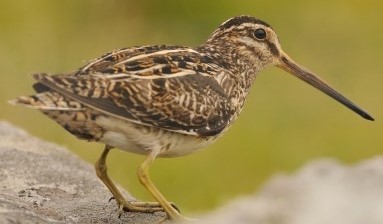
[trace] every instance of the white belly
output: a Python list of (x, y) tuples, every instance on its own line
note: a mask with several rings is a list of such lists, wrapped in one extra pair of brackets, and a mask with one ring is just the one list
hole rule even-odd
[(153, 153), (159, 157), (173, 157), (182, 156), (196, 151), (214, 142), (218, 136), (210, 137), (202, 137), (174, 132), (154, 127), (140, 125), (127, 121), (122, 121), (121, 119), (99, 116), (95, 122), (105, 130), (103, 135), (99, 140), (99, 141), (122, 150), (145, 155)]

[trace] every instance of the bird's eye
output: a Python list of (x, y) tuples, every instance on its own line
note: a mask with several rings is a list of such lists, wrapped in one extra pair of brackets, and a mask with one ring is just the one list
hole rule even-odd
[(261, 40), (266, 38), (266, 31), (264, 29), (260, 28), (258, 30), (257, 28), (254, 32), (254, 35), (256, 38)]

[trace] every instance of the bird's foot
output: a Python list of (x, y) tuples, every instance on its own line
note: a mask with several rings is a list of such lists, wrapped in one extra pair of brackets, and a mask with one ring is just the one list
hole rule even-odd
[[(148, 213), (152, 213), (160, 211), (165, 211), (161, 204), (157, 202), (153, 202), (135, 201), (121, 201), (117, 204), (119, 204), (119, 218), (123, 212), (135, 212)], [(179, 215), (180, 211), (177, 206), (173, 203), (171, 203), (171, 205), (178, 213)], [(113, 199), (115, 198), (111, 198), (111, 200)]]
[(148, 213), (153, 213), (159, 211), (164, 211), (163, 207), (157, 202), (150, 202), (134, 201), (130, 201), (120, 205), (120, 210), (127, 211), (137, 212)]
[[(160, 212), (158, 211), (166, 212), (159, 202), (155, 202), (133, 201), (125, 201), (120, 204), (119, 209), (119, 217), (121, 216), (123, 212), (134, 212), (149, 213)], [(175, 209), (171, 213), (173, 214), (167, 214), (166, 218), (160, 222), (160, 223), (164, 222), (168, 220), (173, 220), (171, 221), (178, 220), (189, 221), (193, 222), (198, 221), (198, 220), (185, 217), (184, 216), (180, 214), (180, 210), (179, 209), (174, 203), (170, 203), (173, 209)]]

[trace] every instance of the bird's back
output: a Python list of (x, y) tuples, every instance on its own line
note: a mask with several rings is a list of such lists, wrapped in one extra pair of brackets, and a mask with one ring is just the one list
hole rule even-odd
[(210, 56), (187, 47), (162, 45), (126, 48), (114, 51), (104, 55), (90, 62), (86, 65), (73, 73), (65, 74), (48, 75), (43, 73), (33, 75), (37, 82), (34, 87), (38, 94), (27, 97), (18, 97), (13, 103), (26, 105), (40, 110), (78, 137), (96, 141), (100, 139), (103, 127), (96, 127), (91, 121), (100, 115), (109, 117), (125, 122), (130, 122), (135, 124), (193, 136), (213, 136), (217, 135), (228, 126), (233, 113), (230, 107), (228, 96), (216, 78), (224, 71)]

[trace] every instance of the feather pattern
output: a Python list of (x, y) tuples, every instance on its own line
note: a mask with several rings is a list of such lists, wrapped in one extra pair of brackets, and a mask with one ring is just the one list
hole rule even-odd
[(209, 56), (201, 54), (190, 48), (175, 46), (146, 46), (148, 47), (127, 48), (111, 52), (81, 68), (78, 72), (71, 74), (58, 75), (37, 74), (33, 76), (38, 82), (63, 95), (79, 102), (95, 110), (136, 123), (188, 134), (192, 135), (209, 136), (218, 134), (225, 128), (230, 120), (232, 110), (228, 110), (229, 98), (214, 76), (224, 71)]

